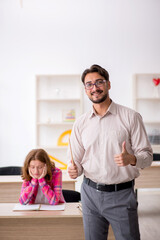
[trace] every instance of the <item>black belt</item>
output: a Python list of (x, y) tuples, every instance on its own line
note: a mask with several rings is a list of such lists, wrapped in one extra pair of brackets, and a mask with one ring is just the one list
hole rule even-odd
[(84, 183), (85, 183), (93, 188), (97, 189), (99, 191), (104, 191), (108, 192), (119, 191), (125, 189), (130, 188), (134, 186), (134, 180), (127, 182), (117, 184), (113, 184), (109, 185), (96, 183), (91, 180), (88, 177), (87, 179), (84, 175)]

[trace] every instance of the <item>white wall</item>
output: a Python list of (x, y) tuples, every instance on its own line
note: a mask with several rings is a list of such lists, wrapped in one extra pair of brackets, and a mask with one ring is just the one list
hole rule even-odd
[[(95, 63), (102, 65), (109, 71), (112, 88), (110, 94), (114, 101), (118, 102), (127, 106), (132, 107), (132, 87), (131, 83), (133, 73), (145, 73), (160, 72), (160, 22), (159, 18), (160, 0), (59, 0), (23, 0), (23, 8), (21, 8), (20, 0), (0, 0), (0, 157), (0, 166), (11, 165), (22, 165), (25, 156), (31, 149), (35, 147), (35, 74), (53, 74), (72, 73), (81, 74), (84, 69)], [(88, 110), (90, 106), (89, 100), (85, 96), (85, 110)]]

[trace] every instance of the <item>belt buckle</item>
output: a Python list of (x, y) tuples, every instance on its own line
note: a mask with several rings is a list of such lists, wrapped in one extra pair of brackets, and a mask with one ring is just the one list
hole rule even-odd
[(104, 184), (96, 183), (96, 190), (99, 191), (105, 191), (101, 188), (104, 188), (102, 187), (106, 185)]
[(99, 185), (101, 184), (97, 183), (96, 184), (96, 190), (99, 191), (101, 191), (99, 189)]

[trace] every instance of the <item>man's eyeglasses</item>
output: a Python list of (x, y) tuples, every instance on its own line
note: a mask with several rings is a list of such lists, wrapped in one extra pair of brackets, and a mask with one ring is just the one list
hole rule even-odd
[(96, 80), (96, 82), (94, 84), (90, 82), (85, 83), (84, 87), (85, 85), (85, 89), (90, 90), (94, 87), (94, 85), (98, 88), (102, 86), (103, 86), (106, 81), (107, 80), (101, 79), (100, 79)]

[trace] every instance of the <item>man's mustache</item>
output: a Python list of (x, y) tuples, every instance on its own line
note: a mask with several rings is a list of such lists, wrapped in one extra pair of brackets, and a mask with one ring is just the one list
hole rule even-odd
[(103, 91), (104, 90), (99, 90), (101, 89), (97, 90), (91, 93), (91, 95), (95, 94), (96, 93), (102, 93)]

